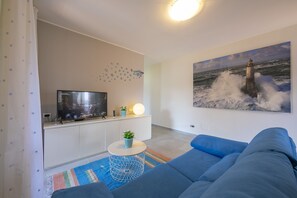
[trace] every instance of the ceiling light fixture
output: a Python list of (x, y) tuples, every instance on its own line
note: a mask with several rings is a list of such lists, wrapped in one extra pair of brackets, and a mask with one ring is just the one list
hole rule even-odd
[(189, 19), (193, 17), (198, 14), (201, 10), (203, 6), (203, 0), (173, 0), (173, 1), (169, 6), (168, 12), (170, 17), (174, 20), (177, 21), (184, 21)]

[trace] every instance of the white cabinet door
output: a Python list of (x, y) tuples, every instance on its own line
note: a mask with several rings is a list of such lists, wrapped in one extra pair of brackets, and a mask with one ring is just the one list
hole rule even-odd
[(143, 117), (135, 118), (131, 119), (121, 120), (121, 126), (120, 128), (122, 132), (125, 131), (130, 130), (134, 132), (135, 133), (135, 137), (134, 138), (142, 141), (146, 140), (151, 139), (151, 117), (149, 116), (145, 116), (147, 117)]
[(107, 147), (114, 142), (121, 140), (122, 136), (122, 134), (120, 130), (120, 121), (113, 121), (111, 122), (106, 122), (106, 149), (107, 151)]
[(45, 132), (45, 143), (44, 147), (45, 151), (44, 158), (45, 156), (45, 168), (56, 166), (64, 163), (72, 161), (78, 158), (79, 156), (79, 126), (73, 126), (71, 127), (65, 127), (50, 129), (46, 129)]
[(105, 144), (106, 138), (106, 130), (105, 123), (96, 123), (92, 124), (80, 125), (80, 157), (85, 157), (100, 153), (104, 151), (105, 151), (106, 147), (106, 142)]

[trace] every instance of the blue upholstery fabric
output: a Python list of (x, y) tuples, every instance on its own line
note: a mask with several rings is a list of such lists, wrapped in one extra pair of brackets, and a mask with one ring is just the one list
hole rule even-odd
[(163, 164), (156, 167), (152, 170), (148, 172), (136, 179), (113, 191), (112, 192), (115, 198), (164, 198), (168, 197), (169, 198), (173, 198), (177, 197), (193, 183), (180, 173), (166, 164)]
[(84, 197), (91, 198), (113, 198), (113, 195), (105, 185), (104, 183), (100, 182), (96, 183), (93, 183), (85, 185), (74, 187), (66, 189), (59, 190), (54, 192), (52, 196), (52, 198), (80, 198)]
[(199, 181), (206, 181), (213, 182), (219, 178), (221, 176), (234, 164), (236, 160), (239, 155), (239, 153), (235, 153), (228, 155), (224, 157), (224, 158), (214, 165), (207, 170), (199, 179)]
[(283, 153), (267, 151), (269, 152), (257, 152), (249, 155), (236, 162), (229, 170), (225, 172), (223, 176), (217, 179), (205, 192), (200, 198), (212, 198), (216, 197), (223, 198), (236, 198), (240, 197), (259, 198), (270, 198), (274, 197), (281, 198), (292, 198), (297, 196), (297, 183), (291, 163), (287, 156)]
[(208, 188), (212, 183), (213, 182), (203, 181), (197, 181), (195, 182), (180, 195), (179, 198), (197, 198), (201, 196)]
[[(289, 137), (292, 149), (294, 150), (292, 151), (296, 151), (296, 146), (294, 142), (291, 137)], [(296, 160), (297, 158), (297, 153), (295, 152), (293, 152), (293, 156)]]
[(232, 153), (240, 153), (245, 149), (248, 144), (244, 142), (235, 141), (217, 137), (206, 135), (199, 135), (191, 141), (191, 146), (197, 149), (222, 158), (223, 157)]
[[(269, 128), (262, 131), (255, 136), (244, 151), (240, 155), (237, 160), (238, 161), (250, 154), (257, 152), (274, 151), (280, 152), (285, 154), (293, 161), (295, 161), (296, 152), (295, 148), (292, 148), (292, 144), (289, 137), (287, 132), (286, 129), (280, 128)], [(297, 164), (296, 162), (293, 163)]]
[(222, 159), (220, 158), (215, 156), (196, 149), (193, 149), (179, 157), (167, 163), (171, 166), (180, 172), (192, 181), (197, 181), (202, 174), (210, 167)]

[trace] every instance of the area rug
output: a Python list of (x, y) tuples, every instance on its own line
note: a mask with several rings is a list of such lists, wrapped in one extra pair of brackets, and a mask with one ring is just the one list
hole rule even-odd
[[(104, 158), (84, 165), (47, 177), (47, 195), (50, 196), (53, 192), (57, 190), (76, 186), (83, 185), (96, 182), (101, 182), (105, 183), (107, 187), (111, 190), (119, 187), (125, 183), (118, 182), (113, 179), (110, 174), (109, 167), (109, 157)], [(144, 172), (146, 172), (154, 167), (166, 162), (170, 160), (170, 159), (148, 148), (145, 152), (145, 161)]]

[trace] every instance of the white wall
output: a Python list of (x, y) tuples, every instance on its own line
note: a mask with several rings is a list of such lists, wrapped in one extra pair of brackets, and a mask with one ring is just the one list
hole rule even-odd
[[(145, 70), (149, 75), (149, 79), (144, 80), (151, 86), (145, 86), (145, 99), (146, 105), (151, 107), (153, 125), (154, 124), (186, 132), (197, 134), (203, 133), (228, 138), (247, 141), (251, 140), (254, 135), (264, 128), (279, 126), (288, 129), (291, 136), (297, 143), (297, 129), (296, 125), (297, 119), (297, 89), (297, 78), (296, 74), (297, 66), (297, 53), (296, 49), (297, 45), (297, 25), (262, 35), (261, 35), (224, 46), (202, 52), (175, 58), (157, 65), (145, 66)], [(281, 43), (282, 42), (291, 41), (291, 91), (292, 113), (258, 112), (260, 111), (242, 111), (215, 109), (199, 108), (193, 107), (193, 63), (236, 53)], [(190, 125), (195, 125), (195, 128), (191, 128)]]
[[(131, 109), (135, 103), (143, 102), (143, 77), (139, 78), (134, 75), (128, 79), (127, 72), (132, 73), (130, 69), (143, 71), (144, 67), (144, 56), (140, 54), (110, 44), (55, 26), (38, 20), (38, 50), (41, 97), (42, 113), (48, 112), (55, 116), (57, 106), (56, 101), (56, 90), (63, 90), (100, 91), (108, 93), (108, 115), (112, 115), (114, 109), (119, 115), (119, 106), (128, 106), (129, 113), (132, 113)], [(100, 80), (100, 76), (107, 76), (111, 79), (110, 75), (111, 73), (120, 77), (110, 80)], [(118, 64), (116, 69), (112, 65)]]

